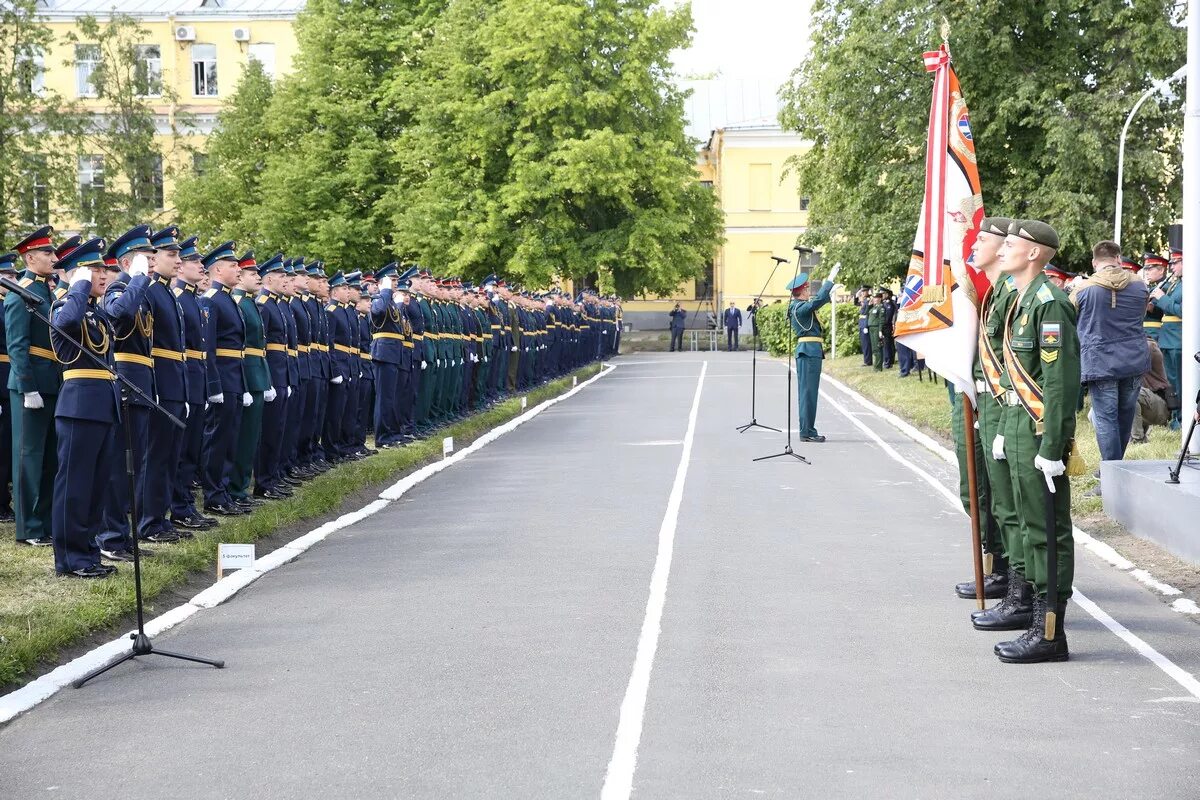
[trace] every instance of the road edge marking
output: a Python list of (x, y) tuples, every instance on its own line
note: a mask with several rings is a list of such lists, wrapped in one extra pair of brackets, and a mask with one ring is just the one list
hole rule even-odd
[(657, 554), (650, 581), (646, 612), (639, 636), (633, 668), (621, 706), (612, 754), (601, 791), (601, 800), (627, 800), (631, 796), (651, 674), (658, 644), (680, 508), (691, 456), (702, 392), (708, 364), (706, 359), (702, 364), (689, 416), (680, 459), (659, 533)]

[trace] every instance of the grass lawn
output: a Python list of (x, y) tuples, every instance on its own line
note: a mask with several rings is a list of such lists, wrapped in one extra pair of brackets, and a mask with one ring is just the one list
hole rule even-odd
[[(915, 373), (904, 379), (899, 378), (897, 369), (878, 372), (862, 366), (861, 355), (826, 360), (825, 371), (879, 405), (904, 418), (917, 427), (943, 441), (947, 446), (952, 447), (951, 419), (947, 388), (940, 380), (936, 384), (930, 381), (927, 371), (923, 383)], [(1078, 415), (1076, 433), (1077, 446), (1088, 467), (1087, 475), (1072, 478), (1072, 500), (1073, 516), (1081, 518), (1103, 513), (1102, 500), (1096, 497), (1085, 497), (1084, 493), (1098, 482), (1091, 474), (1099, 467), (1100, 459), (1093, 426), (1087, 416), (1090, 405), (1085, 404), (1085, 409)], [(1180, 447), (1180, 434), (1155, 425), (1146, 444), (1130, 444), (1126, 454), (1126, 460), (1171, 460), (1177, 457)]]
[[(98, 581), (82, 581), (55, 577), (51, 548), (30, 548), (16, 543), (12, 524), (0, 526), (0, 693), (29, 678), (28, 672), (52, 662), (61, 650), (96, 632), (125, 628), (134, 610), (132, 567), (122, 564), (116, 577)], [(199, 573), (214, 573), (217, 542), (249, 542), (269, 536), (282, 527), (331, 513), (349, 497), (371, 486), (395, 479), (441, 456), (442, 436), (453, 436), (459, 449), (480, 435), (522, 413), (518, 396), (402, 449), (382, 450), (374, 457), (337, 467), (299, 487), (292, 498), (267, 504), (246, 516), (223, 518), (219, 526), (176, 544), (153, 546), (154, 556), (143, 561), (143, 590), (150, 612), (153, 598), (184, 584)], [(531, 407), (571, 389), (571, 375), (526, 393)], [(573, 373), (582, 381), (600, 371), (597, 364)], [(175, 605), (178, 598), (172, 598), (153, 614)]]

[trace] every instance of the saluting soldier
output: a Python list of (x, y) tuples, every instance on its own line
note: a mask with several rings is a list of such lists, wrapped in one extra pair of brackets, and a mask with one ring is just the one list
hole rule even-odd
[(819, 434), (815, 425), (823, 357), (823, 345), (822, 328), (815, 314), (819, 308), (828, 303), (839, 268), (836, 264), (814, 297), (811, 293), (810, 274), (801, 272), (787, 287), (792, 296), (788, 310), (788, 317), (793, 332), (797, 338), (794, 354), (797, 378), (798, 430), (801, 441), (816, 443), (825, 442), (825, 437)]
[[(55, 333), (52, 346), (66, 369), (55, 412), (58, 448), (57, 471), (54, 484), (53, 539), (56, 575), (87, 579), (109, 577), (117, 568), (101, 563), (101, 550), (97, 542), (114, 464), (120, 464), (114, 430), (120, 415), (119, 392), (111, 375), (81, 353), (79, 348)], [(63, 299), (56, 302), (52, 314), (52, 323), (75, 339), (110, 369), (114, 369), (113, 344), (117, 334), (97, 300), (104, 296), (110, 273), (102, 256), (105, 240), (93, 239), (66, 253), (62, 262), (69, 273), (69, 288)], [(145, 282), (131, 283), (126, 292), (132, 302), (145, 290)]]
[[(1150, 293), (1163, 284), (1167, 265), (1167, 261), (1154, 253), (1145, 253), (1143, 257), (1143, 265), (1141, 269), (1141, 276)], [(1143, 325), (1144, 332), (1149, 339), (1157, 342), (1162, 324), (1163, 312), (1155, 304), (1153, 298), (1148, 298)], [(1125, 262), (1123, 258), (1123, 267)]]
[(204, 437), (207, 388), (206, 353), (207, 311), (202, 311), (198, 301), (199, 282), (205, 277), (205, 268), (197, 244), (197, 237), (192, 236), (180, 243), (180, 263), (177, 269), (173, 290), (182, 318), (186, 359), (187, 397), (187, 411), (184, 417), (186, 427), (182, 434), (177, 467), (173, 469), (171, 519), (174, 529), (208, 529), (218, 524), (216, 519), (202, 515), (196, 507), (193, 488), (199, 473)]
[[(12, 432), (11, 428), (12, 408), (7, 392), (0, 393), (0, 522), (13, 522), (11, 483), (13, 471), (12, 450)], [(6, 387), (10, 374), (9, 361), (2, 314), (0, 316), (0, 380)], [(13, 253), (0, 253), (0, 276), (15, 281), (17, 255)], [(6, 297), (8, 290), (0, 286), (0, 298)]]
[(346, 290), (344, 302), (340, 306), (339, 312), (345, 319), (345, 324), (349, 332), (349, 367), (350, 375), (346, 395), (346, 410), (341, 420), (339, 436), (341, 442), (343, 458), (357, 460), (362, 456), (357, 438), (359, 399), (359, 388), (361, 383), (362, 369), (360, 342), (360, 328), (357, 309), (357, 303), (361, 295), (361, 271), (354, 271), (346, 274)]
[[(49, 330), (46, 324), (27, 309), (24, 300), (10, 292), (4, 300), (6, 338), (10, 369), (7, 384), (9, 390), (12, 436), (12, 467), (16, 542), (33, 546), (51, 545), (52, 494), (56, 471), (57, 448), (54, 417), (54, 406), (61, 382), (61, 370), (51, 348)], [(30, 292), (44, 299), (37, 309), (44, 317), (50, 313), (52, 292), (47, 280), (52, 276), (56, 258), (51, 238), (54, 229), (45, 225), (18, 242), (15, 248), (25, 271), (19, 283)]]
[[(1066, 602), (1072, 592), (1074, 552), (1070, 505), (1070, 480), (1064, 475), (1073, 442), (1081, 374), (1075, 307), (1063, 291), (1053, 285), (1043, 271), (1059, 247), (1059, 234), (1048, 224), (1034, 220), (1014, 220), (1000, 255), (1002, 272), (1013, 277), (1018, 294), (1009, 307), (1004, 327), (1003, 356), (1010, 390), (1006, 392), (1002, 428), (1002, 453), (1012, 479), (1013, 497), (1021, 525), (1025, 576), (1034, 586), (1034, 600), (1029, 629), (1018, 639), (996, 645), (995, 651), (1002, 662), (1025, 663), (1067, 660), (1069, 651), (1063, 627)], [(1056, 596), (1048, 596), (1048, 547), (1056, 548)], [(1043, 637), (1048, 612), (1056, 615), (1051, 640)], [(1053, 527), (1047, 530), (1048, 512), (1053, 514)]]
[[(1183, 285), (1183, 253), (1181, 249), (1171, 249), (1169, 261), (1169, 276), (1149, 294), (1150, 302), (1162, 313), (1158, 341), (1163, 354), (1165, 371), (1176, 396), (1181, 398)], [(1179, 410), (1172, 410), (1171, 430), (1179, 430)]]
[[(291, 310), (281, 299), (282, 284), (286, 281), (283, 254), (275, 254), (258, 267), (261, 288), (254, 300), (259, 315), (268, 381), (262, 397), (263, 405), (259, 410), (261, 431), (254, 466), (255, 498), (282, 499), (292, 495), (290, 488), (282, 482), (281, 460), (287, 419), (287, 388), (289, 381), (289, 365), (288, 361), (289, 329), (284, 317), (291, 317)], [(258, 336), (247, 321), (247, 348), (257, 347), (254, 343)], [(246, 361), (248, 380), (251, 365), (250, 361)], [(243, 307), (243, 318), (249, 316)], [(239, 307), (243, 306), (245, 300), (239, 300)]]
[(239, 424), (233, 459), (227, 478), (228, 494), (233, 504), (246, 513), (266, 501), (251, 495), (251, 480), (261, 440), (265, 394), (273, 389), (267, 364), (263, 321), (256, 298), (263, 282), (253, 250), (248, 251), (238, 259), (239, 274), (237, 286), (230, 295), (237, 305), (244, 327), (244, 337), (242, 366), (243, 386)]
[(398, 272), (396, 262), (390, 262), (375, 273), (379, 283), (379, 294), (370, 302), (369, 317), (372, 331), (371, 356), (375, 371), (375, 442), (377, 447), (392, 448), (402, 443), (403, 435), (400, 415), (402, 406), (400, 396), (408, 388), (405, 376), (411, 369), (411, 357), (408, 370), (404, 369), (405, 351), (412, 351), (412, 343), (405, 335), (407, 320), (401, 300), (393, 295), (393, 288)]
[(410, 267), (398, 276), (395, 290), (399, 307), (407, 324), (408, 340), (412, 347), (406, 347), (399, 386), (400, 403), (397, 419), (405, 439), (416, 439), (416, 428), (415, 414), (422, 381), (426, 367), (426, 331), (425, 312), (414, 297), (412, 282), (416, 277), (418, 271), (416, 267)]
[(234, 504), (229, 492), (229, 478), (237, 445), (245, 383), (243, 368), (245, 340), (245, 325), (232, 292), (238, 281), (240, 269), (233, 241), (220, 244), (203, 258), (212, 286), (203, 293), (201, 307), (209, 315), (206, 339), (206, 375), (208, 408), (202, 454), (201, 482), (204, 495), (204, 510), (223, 516), (234, 516), (246, 513), (245, 509)]

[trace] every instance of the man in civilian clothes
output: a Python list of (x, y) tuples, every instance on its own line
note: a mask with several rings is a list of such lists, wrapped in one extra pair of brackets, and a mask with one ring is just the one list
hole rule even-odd
[(739, 349), (739, 334), (742, 323), (742, 314), (732, 300), (723, 314), (723, 324), (727, 334), (727, 350), (731, 351), (735, 351)]

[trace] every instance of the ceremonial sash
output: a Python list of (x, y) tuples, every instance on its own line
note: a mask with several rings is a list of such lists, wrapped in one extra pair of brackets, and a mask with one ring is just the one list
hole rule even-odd
[[(978, 329), (978, 350), (984, 374), (993, 397), (998, 398), (1002, 395), (1004, 390), (1001, 384), (1001, 375), (1004, 368), (1000, 358), (994, 351), (989, 336), (986, 331), (986, 324), (981, 324)], [(981, 309), (981, 322), (985, 322), (990, 317), (994, 295), (994, 287), (987, 289)]]
[(1009, 373), (1010, 380), (1022, 406), (1035, 422), (1035, 433), (1041, 436), (1044, 426), (1044, 402), (1041, 388), (1018, 360), (1011, 346), (1011, 325), (1015, 314), (1021, 304), (1018, 298), (1006, 316), (1003, 344), (1005, 365)]

